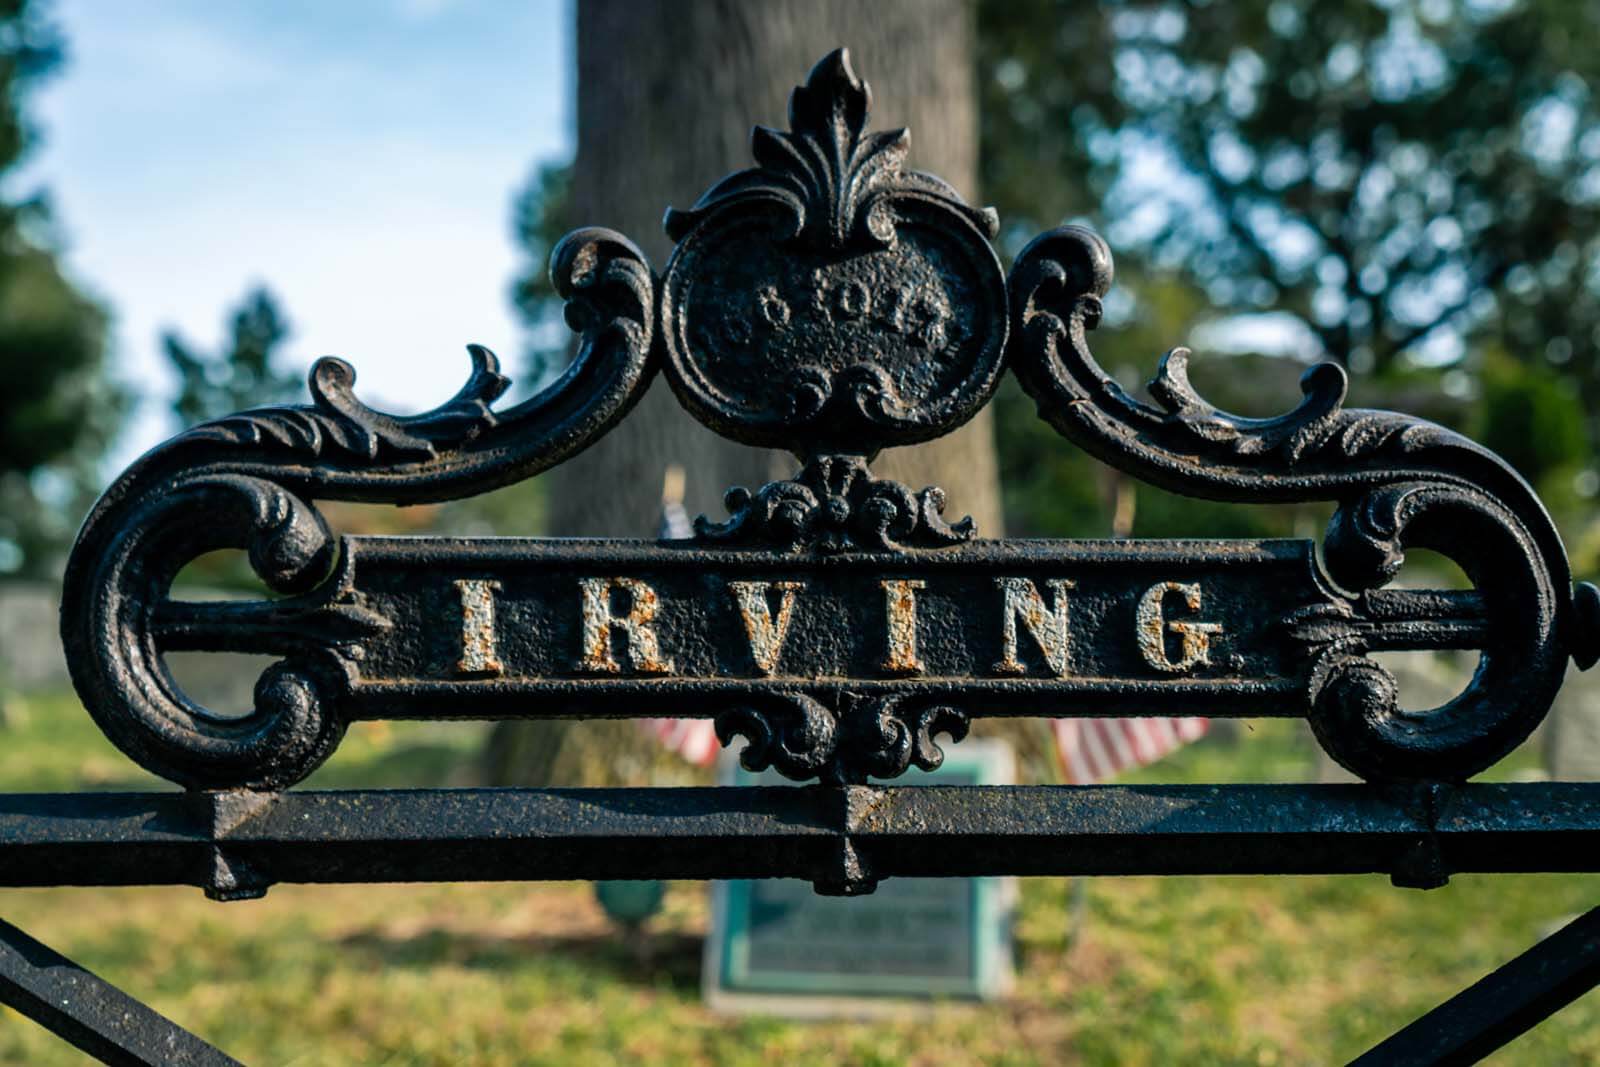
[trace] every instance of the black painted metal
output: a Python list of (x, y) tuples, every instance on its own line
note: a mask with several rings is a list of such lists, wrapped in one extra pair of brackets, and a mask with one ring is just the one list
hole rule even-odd
[[(1186, 349), (1169, 351), (1141, 402), (1104, 374), (1087, 347), (1113, 276), (1109, 247), (1083, 227), (1059, 227), (1026, 246), (1005, 278), (991, 244), (998, 222), (936, 178), (906, 168), (907, 133), (867, 134), (869, 92), (838, 51), (791, 96), (789, 132), (756, 129), (755, 162), (665, 221), (677, 248), (659, 278), (624, 236), (588, 227), (558, 245), (550, 269), (581, 345), (572, 368), (540, 395), (501, 412), (491, 406), (508, 385), (491, 353), (473, 346), (471, 378), (456, 397), (427, 415), (395, 418), (360, 403), (349, 364), (325, 358), (311, 372), (312, 406), (255, 409), (187, 431), (138, 460), (104, 495), (86, 521), (66, 570), (61, 630), (76, 685), (90, 715), (127, 755), (190, 793), (0, 798), (0, 884), (195, 883), (220, 899), (258, 895), (276, 881), (768, 876), (809, 878), (822, 892), (859, 893), (894, 875), (1385, 872), (1399, 885), (1434, 887), (1458, 871), (1595, 870), (1600, 798), (1594, 785), (1463, 785), (1523, 741), (1546, 714), (1568, 666), (1600, 660), (1600, 591), (1573, 581), (1558, 533), (1535, 494), (1502, 459), (1448, 430), (1399, 413), (1344, 409), (1345, 373), (1332, 363), (1308, 371), (1301, 406), (1277, 419), (1247, 419), (1213, 409), (1188, 383)], [(415, 503), (469, 495), (533, 476), (585, 448), (622, 419), (659, 370), (689, 414), (730, 439), (794, 452), (794, 477), (727, 495), (728, 519), (699, 518), (692, 539), (659, 542), (336, 538), (315, 500)], [(968, 520), (947, 521), (941, 489), (914, 490), (871, 473), (877, 452), (949, 434), (983, 407), (1009, 369), (1058, 432), (1112, 466), (1183, 494), (1237, 501), (1326, 501), (1337, 505), (1325, 541), (983, 541)], [(282, 793), (327, 758), (353, 719), (659, 716), (713, 717), (724, 744), (742, 734), (745, 765), (820, 784), (800, 789), (333, 793)], [(974, 717), (1112, 715), (1304, 716), (1327, 752), (1368, 786), (1127, 789), (900, 789), (866, 784), (940, 762), (939, 734), (959, 742)], [(175, 650), (275, 653), (248, 715), (220, 716), (186, 697), (161, 659)], [(1477, 649), (1481, 668), (1458, 698), (1427, 712), (1399, 708), (1395, 680), (1369, 652)], [(241, 548), (275, 600), (197, 604), (170, 599), (173, 577), (199, 554)], [(1472, 591), (1384, 589), (1412, 546), (1443, 552), (1472, 578)], [(1537, 1014), (1552, 1000), (1512, 974), (1503, 1002)]]
[[(510, 716), (683, 713), (717, 716), (722, 736), (746, 735), (748, 760), (796, 777), (855, 783), (938, 761), (930, 732), (960, 737), (974, 714), (1304, 715), (1333, 757), (1369, 781), (1464, 781), (1522, 742), (1546, 712), (1572, 657), (1585, 665), (1600, 653), (1600, 595), (1572, 583), (1558, 534), (1532, 490), (1499, 458), (1445, 429), (1396, 413), (1343, 410), (1344, 372), (1330, 363), (1307, 373), (1305, 403), (1279, 419), (1244, 419), (1212, 409), (1188, 386), (1185, 349), (1165, 357), (1146, 405), (1102, 373), (1086, 346), (1112, 275), (1109, 248), (1088, 230), (1066, 226), (1034, 241), (1004, 280), (989, 241), (996, 223), (937, 179), (904, 168), (906, 133), (866, 134), (868, 90), (836, 52), (792, 96), (789, 133), (756, 130), (756, 168), (731, 176), (666, 223), (678, 246), (658, 285), (634, 244), (605, 230), (579, 230), (557, 247), (551, 270), (583, 342), (571, 371), (544, 393), (502, 413), (489, 406), (507, 385), (490, 354), (473, 348), (474, 376), (453, 401), (422, 417), (387, 417), (354, 399), (349, 365), (325, 359), (312, 372), (313, 407), (253, 410), (188, 431), (145, 456), (110, 489), (88, 519), (68, 567), (62, 629), (80, 695), (109, 737), (148, 769), (192, 788), (280, 788), (301, 779), (335, 748), (349, 718), (389, 715)], [(381, 542), (335, 539), (311, 502), (323, 498), (413, 502), (458, 496), (530, 476), (586, 446), (621, 418), (659, 367), (692, 415), (738, 441), (790, 448), (804, 463), (793, 479), (730, 494), (728, 521), (699, 520), (692, 542)], [(868, 464), (878, 450), (947, 434), (982, 407), (1009, 367), (1055, 428), (1109, 463), (1180, 492), (1236, 500), (1333, 500), (1339, 505), (1323, 548), (1212, 543), (1116, 546), (977, 541), (971, 523), (945, 521), (943, 493), (874, 478)], [(279, 653), (285, 658), (261, 678), (254, 714), (223, 718), (193, 704), (171, 680), (160, 654), (177, 648)], [(1425, 714), (1399, 709), (1394, 679), (1367, 652), (1436, 646), (1481, 648), (1482, 667), (1464, 694)], [(219, 547), (245, 548), (264, 583), (288, 599), (222, 606), (173, 603), (166, 591), (185, 562)], [(1474, 578), (1474, 596), (1383, 591), (1410, 545), (1441, 550)], [(629, 625), (627, 654), (609, 647)]]
[(239, 1062), (9, 924), (0, 921), (0, 1001), (34, 1020), (103, 1063), (131, 1067), (240, 1067)]
[(1379, 787), (1352, 785), (1017, 787), (826, 786), (725, 788), (424, 790), (191, 794), (168, 793), (11, 795), (0, 798), (0, 886), (177, 884), (200, 886), (221, 897), (259, 895), (275, 883), (778, 877), (860, 892), (883, 877), (957, 875), (1385, 874), (1405, 885), (1438, 885), (1454, 873), (1600, 870), (1600, 786), (1584, 783)]
[(1353, 1067), (1382, 1067), (1417, 1064), (1472, 1065), (1516, 1038), (1600, 983), (1600, 907), (1582, 915), (1503, 966), (1353, 1061)]

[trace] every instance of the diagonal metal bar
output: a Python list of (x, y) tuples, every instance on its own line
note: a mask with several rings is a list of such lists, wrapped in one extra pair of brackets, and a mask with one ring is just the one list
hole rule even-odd
[(11, 925), (0, 920), (0, 1000), (101, 1062), (119, 1067), (241, 1067), (238, 1061)]
[(1388, 1067), (1392, 1065), (1466, 1065), (1475, 1063), (1540, 1023), (1600, 983), (1600, 909), (1596, 907), (1401, 1030), (1352, 1062), (1352, 1067)]

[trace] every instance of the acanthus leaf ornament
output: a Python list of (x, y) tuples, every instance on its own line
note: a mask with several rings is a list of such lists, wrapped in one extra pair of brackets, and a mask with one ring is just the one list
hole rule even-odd
[(752, 142), (758, 166), (723, 179), (689, 211), (669, 211), (665, 225), (678, 245), (662, 279), (661, 330), (668, 380), (685, 408), (714, 431), (745, 443), (786, 449), (806, 458), (830, 452), (872, 456), (886, 446), (911, 444), (945, 434), (976, 414), (999, 384), (1006, 331), (1004, 280), (989, 241), (996, 233), (994, 212), (970, 208), (944, 181), (904, 168), (909, 133), (864, 133), (870, 94), (841, 49), (823, 59), (790, 98), (790, 133), (758, 128)]
[(715, 730), (725, 746), (737, 735), (746, 739), (740, 762), (750, 772), (773, 768), (786, 777), (802, 780), (815, 777), (829, 784), (863, 784), (872, 779), (894, 779), (913, 767), (932, 771), (941, 765), (945, 754), (935, 738), (942, 733), (957, 743), (966, 736), (971, 718), (958, 708), (909, 696), (876, 697), (847, 692), (834, 695), (827, 703), (806, 694), (786, 694), (779, 698), (741, 706), (716, 717)]
[(998, 220), (994, 210), (969, 208), (949, 185), (933, 175), (903, 169), (911, 141), (908, 129), (868, 134), (865, 129), (871, 103), (871, 88), (852, 71), (847, 50), (839, 49), (820, 60), (805, 84), (792, 91), (789, 107), (790, 133), (756, 125), (752, 134), (752, 153), (760, 167), (736, 173), (715, 184), (690, 210), (669, 209), (664, 220), (667, 233), (675, 241), (681, 241), (714, 212), (743, 203), (762, 201), (779, 204), (789, 215), (794, 229), (783, 238), (838, 252), (854, 247), (887, 248), (895, 244), (896, 224), (891, 202), (894, 196), (920, 192), (966, 218), (989, 239), (997, 234)]
[(917, 494), (895, 481), (873, 478), (864, 460), (855, 456), (822, 456), (809, 462), (794, 479), (767, 484), (753, 494), (745, 488), (730, 489), (726, 501), (732, 517), (719, 524), (699, 515), (695, 521), (695, 534), (701, 541), (835, 552), (853, 550), (882, 551), (945, 547), (971, 540), (976, 532), (970, 516), (952, 524), (944, 520), (945, 495), (938, 487), (927, 487)]
[(308, 379), (313, 405), (249, 410), (201, 425), (190, 432), (194, 438), (237, 446), (277, 448), (316, 457), (345, 455), (358, 462), (425, 460), (436, 457), (441, 450), (467, 442), (497, 421), (490, 405), (510, 386), (510, 380), (500, 374), (498, 359), (490, 350), (478, 345), (468, 345), (473, 371), (464, 387), (446, 404), (418, 416), (393, 416), (367, 406), (354, 396), (355, 370), (348, 362), (334, 357), (323, 357), (313, 365)]

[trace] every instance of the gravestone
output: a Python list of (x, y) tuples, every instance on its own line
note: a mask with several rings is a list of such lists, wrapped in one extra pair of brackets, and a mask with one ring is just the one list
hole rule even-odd
[[(1014, 878), (898, 878), (884, 881), (871, 896), (848, 898), (819, 895), (804, 881), (777, 879), (714, 882), (712, 931), (706, 942), (702, 974), (706, 1000), (714, 1009), (798, 1016), (869, 1015), (905, 1010), (909, 1001), (935, 999), (994, 999), (1009, 992), (1013, 978), (1011, 926), (1016, 891)], [(1001, 740), (974, 740), (950, 751), (937, 770), (909, 772), (902, 784), (1001, 785), (1014, 782), (1014, 756)], [(725, 759), (721, 778), (728, 785), (783, 785), (786, 780), (771, 770), (756, 775)]]
[(1544, 755), (1546, 768), (1551, 778), (1560, 781), (1591, 781), (1600, 779), (1600, 687), (1595, 676), (1571, 668), (1566, 686), (1558, 695), (1544, 729)]

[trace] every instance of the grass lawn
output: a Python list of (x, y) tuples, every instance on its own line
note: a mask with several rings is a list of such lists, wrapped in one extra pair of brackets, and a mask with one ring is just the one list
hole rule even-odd
[[(938, 1005), (922, 1018), (870, 1023), (805, 1023), (714, 1016), (699, 1004), (699, 948), (708, 921), (704, 885), (676, 884), (652, 930), (652, 960), (642, 967), (606, 925), (585, 884), (277, 888), (263, 900), (217, 905), (192, 888), (0, 891), (0, 915), (253, 1065), (673, 1064), (1289, 1064), (1342, 1062), (1529, 945), (1553, 924), (1600, 902), (1600, 879), (1582, 876), (1464, 876), (1431, 893), (1396, 889), (1381, 877), (1104, 879), (1089, 885), (1085, 923), (1074, 938), (1070, 885), (1059, 879), (1025, 880), (1017, 926), (1018, 994), (992, 1006)], [(103, 740), (71, 697), (14, 700), (0, 753), (0, 782), (8, 791), (153, 787)], [(439, 784), (469, 757), (482, 734), (470, 725), (360, 726), (311, 786)], [(1291, 723), (1256, 723), (1236, 745), (1202, 742), (1140, 777), (1140, 781), (1294, 780), (1306, 777), (1313, 755)], [(1600, 997), (1590, 995), (1497, 1055), (1496, 1064), (1600, 1064)], [(19, 1015), (0, 1012), (0, 1064), (82, 1064), (84, 1058)], [(1529, 764), (1520, 756), (1502, 775)]]

